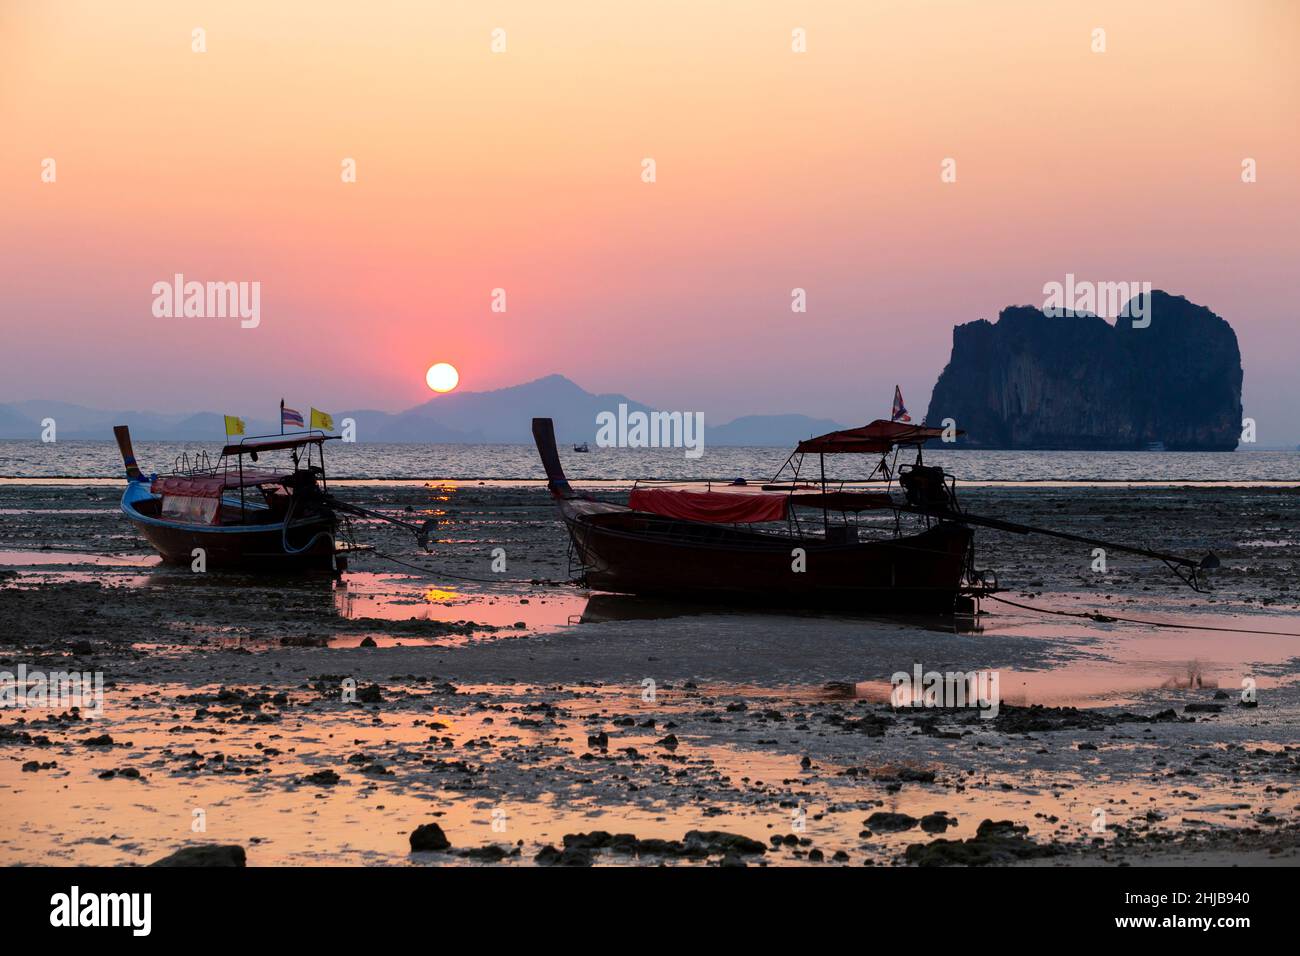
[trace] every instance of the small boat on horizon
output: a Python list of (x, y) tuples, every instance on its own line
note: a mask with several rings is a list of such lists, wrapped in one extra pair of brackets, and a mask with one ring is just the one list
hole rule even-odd
[(589, 453), (589, 447), (587, 443), (584, 442), (573, 445), (573, 451), (576, 453)]

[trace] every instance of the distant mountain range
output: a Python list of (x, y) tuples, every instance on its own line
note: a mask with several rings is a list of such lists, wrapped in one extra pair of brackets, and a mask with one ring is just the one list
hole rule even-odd
[[(358, 442), (435, 443), (531, 443), (531, 417), (552, 417), (561, 442), (595, 442), (597, 413), (618, 411), (619, 404), (625, 404), (629, 412), (654, 410), (621, 394), (591, 394), (564, 376), (555, 374), (523, 384), (490, 391), (449, 393), (397, 414), (369, 409), (329, 409), (338, 427), (346, 417), (356, 420)], [(38, 440), (44, 418), (55, 419), (58, 440), (112, 439), (112, 425), (127, 424), (136, 440), (220, 441), (224, 434), (223, 412), (170, 415), (144, 411), (99, 410), (64, 402), (33, 400), (0, 405), (0, 438)], [(838, 422), (794, 414), (745, 416), (714, 427), (705, 422), (705, 445), (787, 446), (801, 439), (846, 427)], [(249, 435), (279, 433), (277, 419), (243, 415)], [(243, 410), (233, 407), (228, 413), (238, 414)]]

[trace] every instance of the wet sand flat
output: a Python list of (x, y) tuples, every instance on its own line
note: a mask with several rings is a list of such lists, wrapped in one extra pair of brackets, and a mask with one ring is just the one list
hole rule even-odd
[[(270, 580), (162, 567), (117, 513), (117, 488), (9, 484), (0, 488), (0, 670), (99, 670), (107, 683), (102, 717), (38, 707), (0, 709), (0, 859), (7, 863), (146, 864), (190, 842), (239, 843), (251, 864), (720, 863), (895, 865), (952, 863), (1297, 862), (1300, 701), (1300, 526), (1296, 492), (1283, 488), (975, 488), (962, 496), (971, 511), (1194, 555), (1211, 549), (1224, 561), (1209, 595), (1182, 588), (1158, 563), (1111, 553), (1100, 575), (1089, 547), (982, 531), (976, 564), (997, 569), (1007, 599), (1058, 615), (987, 600), (974, 622), (737, 612), (590, 593), (570, 585), (565, 534), (540, 488), (461, 484), (348, 486), (343, 493), (372, 507), (442, 519), (431, 555), (380, 523), (357, 524), (356, 537), (377, 550), (355, 554), (343, 579)], [(972, 709), (890, 708), (890, 675), (919, 666), (935, 671), (997, 671), (1002, 701), (996, 717)], [(412, 854), (409, 833), (436, 821), (452, 847)], [(1242, 706), (1243, 680), (1258, 690), (1256, 706)], [(506, 570), (493, 571), (494, 549), (504, 549)]]

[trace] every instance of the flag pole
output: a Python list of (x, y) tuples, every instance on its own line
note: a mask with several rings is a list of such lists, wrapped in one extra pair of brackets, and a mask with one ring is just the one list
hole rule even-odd
[(283, 397), (280, 402), (280, 434), (283, 435), (284, 433), (284, 421), (283, 414), (285, 405)]

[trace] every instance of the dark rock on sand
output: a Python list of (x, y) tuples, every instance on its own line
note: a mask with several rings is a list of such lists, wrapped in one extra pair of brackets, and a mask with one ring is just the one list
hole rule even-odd
[(518, 855), (518, 848), (510, 851), (496, 844), (491, 844), (481, 847), (471, 848), (460, 852), (458, 855), (464, 858), (489, 862), (498, 862), (510, 855)]
[(322, 648), (328, 646), (328, 639), (324, 637), (320, 637), (308, 635), (287, 635), (281, 637), (279, 642), (281, 646), (288, 647), (299, 647)]
[(936, 778), (936, 774), (932, 771), (919, 770), (912, 768), (902, 768), (896, 775), (897, 779), (904, 782), (910, 782), (933, 783)]
[[(686, 854), (686, 849), (680, 841), (668, 840), (657, 838), (635, 839), (633, 851), (637, 856), (680, 856)], [(621, 851), (619, 846), (616, 842), (612, 847), (616, 852)]]
[(918, 824), (918, 819), (907, 814), (882, 811), (874, 813), (864, 821), (865, 826), (876, 832), (898, 832), (910, 829)]
[(847, 719), (836, 713), (828, 715), (825, 719), (829, 723), (839, 725), (844, 732), (862, 733), (870, 737), (879, 737), (884, 736), (888, 728), (893, 722), (892, 718), (876, 713), (867, 713), (859, 719)]
[(562, 837), (565, 848), (583, 850), (599, 849), (609, 847), (614, 838), (608, 831), (593, 831), (589, 833), (567, 834)]
[(325, 786), (332, 786), (338, 783), (341, 779), (337, 773), (330, 769), (324, 769), (301, 778), (301, 782), (311, 784)]
[(170, 855), (152, 863), (152, 867), (246, 867), (246, 854), (242, 846), (234, 845), (200, 844), (184, 847)]
[(979, 826), (975, 837), (962, 841), (937, 839), (927, 844), (912, 844), (905, 851), (906, 862), (919, 866), (965, 865), (972, 866), (1010, 863), (1019, 860), (1056, 856), (1064, 851), (1058, 846), (1038, 844), (1026, 838), (1028, 828), (1006, 821), (985, 820)]
[(761, 854), (767, 851), (763, 843), (745, 836), (721, 831), (705, 831), (693, 830), (686, 833), (683, 842), (688, 851), (699, 848), (706, 849), (711, 853), (724, 852), (734, 852), (744, 854)]
[(592, 865), (592, 859), (590, 850), (575, 848), (567, 848), (563, 851), (557, 850), (554, 846), (546, 845), (535, 855), (534, 860), (538, 865), (547, 866), (563, 866), (582, 867)]
[(443, 851), (450, 848), (451, 844), (439, 825), (433, 822), (418, 826), (410, 835), (409, 840), (412, 852), (437, 851)]
[(1128, 723), (1177, 722), (1190, 719), (1179, 717), (1171, 708), (1148, 717), (1127, 712), (1114, 713), (1099, 709), (1080, 709), (1073, 707), (1053, 707), (1034, 705), (1026, 707), (1003, 704), (997, 717), (990, 721), (985, 721), (982, 717), (966, 715), (966, 719), (993, 723), (997, 730), (1007, 733), (1029, 733), (1062, 730), (1101, 729)]
[(762, 843), (744, 836), (720, 831), (690, 830), (681, 841), (654, 838), (640, 839), (629, 833), (613, 834), (600, 830), (583, 833), (566, 834), (563, 838), (564, 851), (587, 854), (597, 850), (608, 850), (615, 853), (633, 854), (639, 856), (692, 857), (699, 858), (719, 854), (761, 854), (767, 850)]
[(922, 830), (928, 833), (944, 833), (946, 829), (955, 824), (956, 820), (952, 819), (942, 812), (931, 813), (920, 818), (920, 826)]
[(664, 747), (671, 750), (675, 750), (678, 745), (678, 740), (674, 734), (670, 733), (664, 737), (657, 741), (656, 740), (656, 745)]

